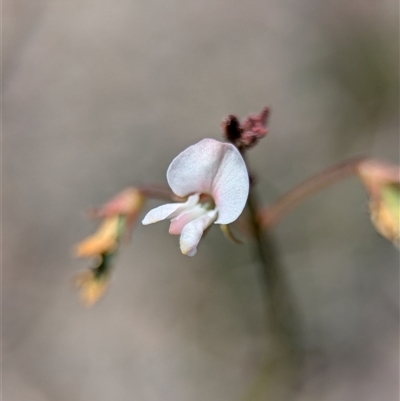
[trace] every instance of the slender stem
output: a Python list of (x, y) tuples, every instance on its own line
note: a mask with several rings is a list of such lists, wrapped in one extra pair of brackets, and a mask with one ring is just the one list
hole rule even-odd
[(145, 185), (137, 187), (144, 196), (148, 198), (165, 200), (174, 201), (182, 201), (183, 199), (174, 194), (168, 187), (162, 186), (148, 185)]
[(329, 186), (356, 173), (361, 162), (365, 161), (366, 157), (357, 157), (345, 161), (331, 167), (307, 179), (280, 197), (271, 205), (260, 212), (261, 226), (271, 228), (275, 225), (288, 213), (303, 201), (308, 198)]
[(298, 318), (291, 295), (290, 289), (273, 240), (267, 231), (263, 229), (260, 218), (257, 197), (254, 185), (251, 184), (247, 204), (250, 225), (256, 242), (257, 252), (262, 267), (261, 272), (267, 317), (270, 326), (273, 351), (269, 356), (259, 376), (245, 400), (255, 400), (270, 392), (279, 381), (278, 377), (283, 371), (285, 379), (281, 384), (290, 394), (298, 378), (298, 369), (302, 356), (300, 340), (300, 331)]
[(263, 230), (257, 211), (257, 200), (254, 188), (250, 190), (247, 204), (250, 216), (250, 221), (256, 243), (258, 255), (263, 268), (261, 272), (264, 278), (265, 286), (265, 293), (267, 301), (268, 312), (274, 334), (280, 339), (279, 342), (284, 343), (286, 348), (290, 348), (292, 352), (299, 353), (299, 325), (285, 275), (278, 254), (276, 247), (269, 233)]

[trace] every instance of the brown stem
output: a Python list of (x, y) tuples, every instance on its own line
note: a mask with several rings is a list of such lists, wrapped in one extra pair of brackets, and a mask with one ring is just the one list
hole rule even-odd
[(265, 284), (265, 292), (269, 318), (272, 325), (273, 334), (286, 349), (290, 349), (292, 353), (298, 354), (300, 350), (299, 337), (299, 322), (291, 296), (291, 292), (286, 279), (274, 242), (268, 231), (263, 230), (262, 221), (258, 212), (258, 201), (254, 186), (251, 184), (247, 204), (250, 223), (256, 243), (258, 255), (263, 268), (262, 273)]
[(331, 167), (307, 179), (280, 197), (271, 205), (261, 211), (259, 217), (261, 222), (260, 224), (264, 227), (272, 228), (275, 225), (288, 213), (303, 201), (318, 192), (335, 183), (356, 173), (360, 164), (367, 159), (364, 157), (357, 157), (345, 161)]
[(263, 229), (261, 222), (257, 213), (257, 201), (254, 189), (253, 187), (250, 191), (247, 204), (250, 216), (250, 221), (256, 243), (259, 258), (263, 267), (262, 272), (265, 283), (265, 290), (269, 311), (269, 316), (274, 334), (280, 339), (279, 343), (286, 343), (285, 346), (290, 348), (292, 352), (299, 353), (299, 327), (298, 320), (286, 278), (278, 254), (275, 244), (269, 233)]

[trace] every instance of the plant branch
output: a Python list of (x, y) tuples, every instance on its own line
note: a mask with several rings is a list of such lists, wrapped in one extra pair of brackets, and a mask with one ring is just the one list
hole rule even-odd
[[(262, 268), (260, 272), (262, 276), (263, 288), (267, 317), (271, 330), (273, 351), (269, 356), (250, 392), (245, 399), (250, 400), (263, 400), (266, 393), (270, 394), (278, 383), (290, 394), (298, 380), (298, 371), (302, 358), (302, 349), (300, 341), (300, 326), (290, 289), (273, 240), (268, 232), (263, 229), (258, 211), (258, 201), (254, 185), (251, 184), (247, 204), (250, 226), (256, 242), (257, 252)], [(284, 378), (280, 377), (283, 373)]]
[(271, 228), (280, 222), (282, 218), (303, 201), (308, 198), (335, 183), (356, 173), (357, 173), (359, 165), (366, 160), (366, 157), (357, 157), (345, 161), (331, 167), (307, 179), (280, 197), (272, 204), (261, 211), (259, 216), (261, 226)]
[(154, 199), (158, 199), (171, 201), (181, 201), (185, 200), (181, 198), (176, 195), (167, 187), (159, 185), (144, 185), (142, 186), (138, 186), (137, 189), (147, 198)]
[(265, 284), (265, 293), (267, 301), (268, 312), (274, 334), (290, 348), (293, 352), (298, 353), (300, 346), (298, 343), (299, 331), (298, 319), (295, 312), (294, 304), (292, 301), (286, 278), (274, 243), (269, 233), (264, 231), (257, 211), (257, 200), (254, 188), (251, 188), (249, 195), (247, 204), (250, 217), (250, 222), (256, 243), (258, 255), (261, 263), (263, 267), (262, 272)]

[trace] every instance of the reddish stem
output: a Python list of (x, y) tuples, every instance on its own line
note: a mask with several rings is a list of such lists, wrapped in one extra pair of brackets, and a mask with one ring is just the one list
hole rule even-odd
[(304, 200), (319, 192), (329, 186), (358, 172), (359, 165), (367, 159), (364, 157), (357, 157), (345, 161), (331, 167), (307, 179), (280, 197), (271, 205), (262, 210), (259, 215), (260, 220), (263, 227), (271, 228), (280, 222), (281, 219)]
[(138, 189), (145, 197), (153, 199), (159, 199), (173, 201), (181, 201), (185, 200), (181, 198), (176, 195), (168, 188), (164, 186), (146, 185), (137, 187)]

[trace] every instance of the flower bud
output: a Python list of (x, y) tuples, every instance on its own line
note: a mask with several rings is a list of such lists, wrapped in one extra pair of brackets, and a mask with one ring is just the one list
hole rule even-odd
[(270, 111), (270, 107), (266, 107), (258, 114), (253, 114), (248, 116), (242, 123), (233, 115), (229, 115), (222, 123), (222, 128), (226, 139), (235, 145), (240, 150), (248, 149), (257, 144), (259, 140), (265, 136), (268, 132), (267, 124)]
[(383, 236), (392, 242), (398, 245), (400, 241), (400, 168), (397, 166), (389, 165), (372, 160), (368, 160), (360, 164), (359, 169), (360, 176), (369, 194), (370, 199), (369, 204), (371, 215), (371, 220), (378, 232)]
[(93, 211), (93, 216), (97, 218), (101, 218), (113, 216), (118, 215), (124, 215), (132, 217), (136, 217), (139, 212), (144, 204), (145, 198), (140, 190), (136, 188), (128, 188), (118, 194), (105, 204), (99, 208)]

